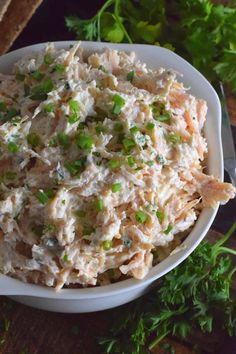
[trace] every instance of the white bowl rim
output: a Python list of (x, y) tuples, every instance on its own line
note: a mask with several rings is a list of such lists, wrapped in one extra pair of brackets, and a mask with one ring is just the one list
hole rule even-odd
[[(203, 239), (210, 227), (218, 210), (218, 205), (215, 209), (208, 208), (204, 208), (190, 233), (183, 243), (186, 244), (186, 249), (179, 251), (178, 256), (174, 255), (169, 256), (157, 265), (151, 269), (147, 276), (141, 280), (137, 280), (132, 278), (120, 281), (112, 284), (95, 287), (71, 289), (62, 289), (57, 293), (54, 288), (49, 288), (45, 286), (23, 282), (8, 276), (0, 274), (0, 295), (20, 295), (37, 297), (51, 299), (66, 300), (64, 299), (72, 300), (102, 298), (113, 296), (143, 287), (146, 287), (154, 281), (170, 271), (187, 258)], [(119, 50), (131, 51), (137, 49), (147, 48), (164, 53), (169, 56), (173, 56), (178, 61), (182, 62), (203, 83), (212, 96), (217, 114), (215, 118), (217, 126), (217, 136), (219, 159), (219, 164), (217, 167), (218, 177), (222, 182), (223, 178), (223, 160), (221, 138), (221, 109), (219, 99), (214, 89), (203, 75), (184, 59), (175, 53), (165, 48), (161, 47), (144, 44), (125, 44), (127, 43), (118, 44), (102, 42), (95, 42), (81, 41), (81, 46), (92, 51), (107, 48), (113, 48)], [(49, 42), (44, 42), (17, 49), (1, 56), (0, 57), (0, 68), (2, 59), (6, 60), (10, 59), (16, 55), (22, 55), (26, 51), (38, 51)], [(198, 232), (200, 236), (194, 243), (188, 245), (188, 241), (199, 223), (200, 219), (203, 215), (209, 221), (200, 226)], [(67, 41), (53, 41), (56, 48), (65, 48), (71, 44), (79, 43), (77, 41), (69, 40)], [(161, 266), (161, 270), (157, 274), (156, 268)], [(170, 262), (169, 267), (165, 265)], [(1, 289), (1, 282), (3, 285), (3, 289)], [(169, 260), (176, 259), (172, 262)]]

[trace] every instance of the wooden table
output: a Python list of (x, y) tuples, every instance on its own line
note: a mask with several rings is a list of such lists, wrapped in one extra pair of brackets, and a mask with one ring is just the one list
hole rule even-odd
[[(112, 310), (89, 314), (64, 314), (52, 313), (31, 308), (17, 303), (5, 297), (0, 297), (0, 354), (97, 354), (99, 351), (96, 342), (96, 337), (106, 335), (107, 324)], [(69, 39), (73, 37), (64, 29), (63, 18), (65, 14), (71, 14), (71, 7), (67, 4), (70, 3), (76, 8), (76, 1), (60, 1), (60, 6), (55, 6), (55, 1), (48, 0), (44, 2), (18, 40), (14, 44), (13, 49), (31, 44), (50, 40)], [(232, 351), (235, 344), (235, 338), (231, 339), (230, 345), (226, 334), (222, 333), (215, 333), (205, 336), (198, 334), (189, 336), (185, 342), (181, 342), (175, 338), (168, 338), (168, 341), (174, 345), (176, 354), (187, 354), (194, 353), (193, 348), (194, 344), (198, 344), (200, 349), (200, 353), (230, 354), (236, 353), (236, 349)], [(231, 201), (225, 206), (221, 207), (217, 217), (213, 225), (213, 229), (222, 232), (226, 232), (230, 225), (235, 221), (236, 207), (235, 201)], [(228, 105), (232, 124), (235, 125), (233, 129), (234, 137), (236, 136), (236, 96), (228, 92)], [(94, 10), (92, 1), (86, 1), (82, 0), (79, 5), (82, 13), (91, 14)], [(167, 352), (158, 346), (153, 352), (161, 354)], [(207, 236), (214, 239), (218, 236), (212, 231)], [(230, 241), (230, 246), (236, 246), (236, 241), (234, 237)], [(100, 5), (101, 1), (96, 1), (96, 6)], [(56, 27), (52, 26), (52, 22), (57, 23)]]

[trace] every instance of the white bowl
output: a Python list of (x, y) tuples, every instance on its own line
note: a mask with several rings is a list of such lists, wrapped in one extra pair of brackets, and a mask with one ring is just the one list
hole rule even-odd
[[(148, 275), (141, 281), (133, 279), (124, 280), (110, 285), (91, 288), (77, 289), (63, 289), (56, 293), (54, 289), (32, 284), (28, 284), (4, 275), (0, 274), (0, 295), (7, 295), (19, 302), (38, 308), (51, 311), (74, 313), (98, 311), (118, 306), (128, 302), (137, 298), (146, 292), (153, 285), (155, 281), (175, 267), (185, 259), (197, 246), (204, 237), (212, 224), (218, 208), (214, 209), (206, 208), (202, 211), (194, 227), (189, 235), (184, 242), (185, 248), (177, 253), (169, 256), (159, 264), (152, 268)], [(209, 149), (208, 162), (208, 172), (221, 180), (223, 179), (223, 165), (221, 135), (221, 112), (220, 103), (217, 94), (207, 80), (192, 66), (186, 61), (174, 53), (164, 48), (148, 45), (113, 44), (93, 42), (82, 42), (81, 45), (87, 53), (95, 51), (100, 51), (106, 47), (126, 51), (134, 51), (139, 59), (147, 64), (150, 68), (156, 68), (161, 66), (165, 68), (171, 68), (183, 74), (182, 80), (186, 87), (191, 87), (190, 92), (197, 97), (205, 99), (208, 105), (208, 109), (207, 118), (205, 126), (205, 136), (207, 140)], [(5, 73), (9, 73), (14, 62), (18, 60), (23, 56), (32, 52), (41, 50), (46, 45), (43, 43), (16, 50), (0, 57), (0, 72)], [(54, 42), (57, 49), (68, 48), (70, 44), (74, 44), (75, 41)]]

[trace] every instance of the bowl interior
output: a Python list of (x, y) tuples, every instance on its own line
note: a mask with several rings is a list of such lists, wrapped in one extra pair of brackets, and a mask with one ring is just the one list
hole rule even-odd
[[(148, 45), (112, 44), (97, 42), (82, 42), (81, 44), (86, 54), (96, 51), (100, 51), (107, 47), (128, 52), (134, 51), (139, 60), (146, 63), (148, 67), (157, 68), (161, 66), (165, 68), (170, 68), (175, 70), (182, 75), (179, 80), (183, 82), (185, 86), (190, 88), (189, 91), (198, 98), (202, 98), (207, 101), (208, 109), (207, 117), (204, 132), (208, 145), (209, 155), (208, 153), (207, 169), (208, 173), (213, 175), (221, 180), (223, 179), (223, 165), (221, 135), (221, 112), (219, 99), (215, 91), (207, 80), (194, 68), (186, 61), (174, 53), (164, 48)], [(159, 264), (152, 268), (148, 275), (142, 280), (129, 279), (113, 284), (94, 288), (76, 289), (64, 289), (56, 293), (54, 289), (32, 284), (26, 284), (22, 282), (0, 274), (0, 295), (27, 295), (54, 298), (70, 299), (89, 298), (109, 296), (113, 294), (123, 292), (128, 289), (143, 287), (167, 273), (181, 262), (195, 249), (211, 226), (218, 208), (215, 209), (205, 208), (201, 213), (194, 227), (189, 235), (183, 243), (185, 247), (177, 253), (169, 256)], [(42, 43), (17, 50), (9, 53), (0, 57), (0, 73), (10, 73), (14, 63), (25, 55), (43, 49), (46, 43)], [(64, 41), (60, 42), (55, 42), (55, 47), (59, 49), (67, 48), (76, 41)]]

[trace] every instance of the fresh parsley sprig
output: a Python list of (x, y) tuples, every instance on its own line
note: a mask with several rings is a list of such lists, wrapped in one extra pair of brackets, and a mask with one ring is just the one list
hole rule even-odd
[(232, 89), (236, 91), (236, 6), (235, 2), (228, 1), (228, 5), (217, 4), (209, 0), (174, 0), (170, 2), (166, 0), (155, 1), (153, 0), (107, 0), (94, 17), (84, 20), (74, 16), (66, 17), (66, 24), (69, 30), (73, 31), (78, 39), (114, 42), (143, 43), (161, 45), (175, 51), (189, 61), (209, 79), (213, 83), (219, 80), (230, 84)]
[(183, 263), (161, 278), (155, 289), (148, 294), (132, 303), (123, 307), (112, 311), (108, 337), (99, 338), (98, 342), (106, 353), (122, 353), (139, 354), (147, 353), (151, 350), (164, 338), (168, 335), (172, 335), (180, 337), (185, 337), (194, 330), (200, 330), (204, 332), (211, 332), (216, 321), (232, 336), (236, 331), (236, 320), (235, 316), (236, 306), (236, 301), (231, 297), (230, 290), (233, 275), (236, 270), (228, 254), (236, 255), (236, 250), (225, 247), (225, 243), (236, 230), (236, 221), (226, 235), (213, 245), (207, 241), (203, 241), (193, 253)]

